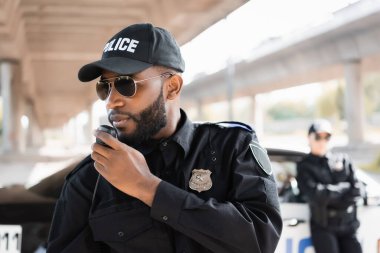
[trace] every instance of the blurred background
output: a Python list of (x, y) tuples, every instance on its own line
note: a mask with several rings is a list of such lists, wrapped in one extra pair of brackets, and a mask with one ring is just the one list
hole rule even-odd
[(90, 146), (93, 142), (92, 130), (100, 124), (108, 123), (104, 103), (97, 100), (94, 84), (81, 84), (77, 78), (77, 71), (82, 65), (100, 58), (105, 42), (115, 33), (130, 24), (138, 22), (149, 22), (167, 29), (178, 39), (186, 64), (184, 76), (185, 86), (182, 95), (182, 106), (193, 121), (242, 121), (254, 127), (262, 144), (266, 147), (303, 151), (308, 153), (307, 128), (315, 118), (326, 118), (332, 122), (334, 129), (331, 147), (335, 150), (349, 153), (357, 166), (365, 170), (375, 179), (380, 180), (380, 0), (282, 0), (199, 0), (193, 1), (177, 0), (112, 0), (108, 1), (94, 0), (0, 0), (0, 186), (15, 184), (31, 185), (65, 167), (90, 152)]

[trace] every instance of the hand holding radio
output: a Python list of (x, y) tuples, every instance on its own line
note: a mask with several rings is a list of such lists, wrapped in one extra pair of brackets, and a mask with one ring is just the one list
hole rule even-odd
[(92, 146), (92, 152), (91, 156), (94, 161), (94, 167), (108, 182), (121, 191), (144, 202), (148, 205), (151, 206), (158, 185), (162, 180), (151, 173), (144, 156), (137, 150), (121, 142), (117, 139), (116, 130), (111, 127), (102, 125), (95, 132), (96, 142)]

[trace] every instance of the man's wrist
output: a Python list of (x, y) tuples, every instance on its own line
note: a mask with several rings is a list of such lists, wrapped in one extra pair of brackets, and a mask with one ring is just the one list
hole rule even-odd
[(137, 197), (139, 199), (147, 205), (151, 207), (157, 190), (158, 186), (162, 180), (159, 178), (155, 176), (152, 177), (152, 178), (142, 183), (140, 183), (139, 190)]

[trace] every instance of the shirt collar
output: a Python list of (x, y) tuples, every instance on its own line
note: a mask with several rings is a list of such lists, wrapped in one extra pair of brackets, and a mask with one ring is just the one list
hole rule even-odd
[(309, 155), (311, 159), (318, 161), (324, 160), (328, 160), (330, 154), (328, 152), (326, 155), (320, 156), (313, 154), (310, 152)]
[(181, 108), (180, 110), (181, 116), (176, 130), (174, 134), (166, 139), (162, 139), (158, 140), (151, 139), (145, 142), (133, 147), (139, 151), (144, 155), (146, 155), (156, 150), (161, 143), (169, 141), (173, 141), (177, 143), (183, 150), (185, 155), (186, 156), (190, 148), (191, 143), (193, 138), (194, 130), (194, 126), (192, 122), (188, 118), (185, 112)]
[(185, 112), (181, 109), (180, 108), (181, 117), (176, 131), (169, 139), (179, 144), (183, 150), (185, 155), (186, 156), (189, 151), (190, 147), (193, 138), (195, 127), (194, 129), (194, 124), (189, 120)]

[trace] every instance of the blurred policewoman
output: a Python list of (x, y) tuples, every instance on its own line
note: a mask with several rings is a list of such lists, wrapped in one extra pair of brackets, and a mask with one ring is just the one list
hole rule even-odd
[(298, 163), (297, 170), (297, 179), (301, 193), (309, 204), (311, 216), (310, 224), (312, 240), (316, 253), (362, 253), (361, 246), (357, 239), (356, 234), (359, 224), (356, 212), (356, 201), (360, 196), (360, 189), (359, 184), (355, 176), (354, 168), (348, 156), (344, 154), (334, 154), (328, 151), (328, 146), (332, 133), (332, 128), (330, 123), (326, 120), (316, 120), (310, 127), (308, 133), (308, 139), (311, 152), (307, 155)]

